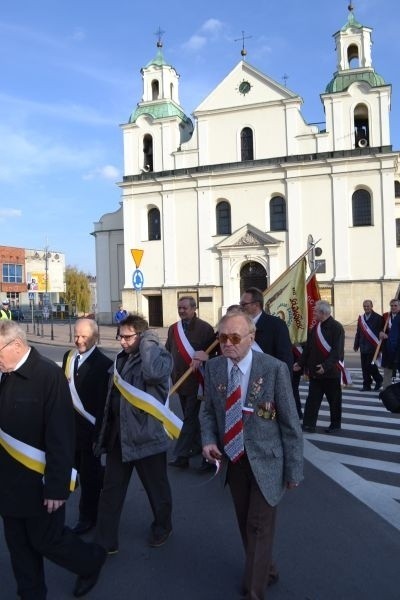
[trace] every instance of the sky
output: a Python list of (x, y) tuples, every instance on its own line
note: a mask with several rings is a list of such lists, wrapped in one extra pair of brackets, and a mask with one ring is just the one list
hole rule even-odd
[[(142, 95), (141, 69), (156, 55), (157, 30), (163, 30), (163, 52), (166, 61), (174, 66), (180, 76), (180, 103), (188, 116), (241, 59), (242, 31), (246, 38), (247, 62), (302, 97), (304, 118), (308, 123), (325, 121), (320, 96), (336, 69), (336, 54), (332, 35), (347, 22), (347, 0), (287, 0), (283, 2), (268, 0), (177, 0), (145, 2), (122, 0), (15, 0), (2, 3), (0, 19), (0, 244), (63, 252), (69, 265), (95, 276), (95, 241), (91, 233), (103, 214), (116, 211), (120, 205), (120, 190), (117, 184), (123, 176), (123, 153), (121, 124), (126, 123)], [(358, 0), (353, 3), (355, 17), (360, 23), (373, 29), (372, 59), (374, 68), (392, 87), (391, 131), (393, 148), (400, 151), (400, 48), (398, 0)]]

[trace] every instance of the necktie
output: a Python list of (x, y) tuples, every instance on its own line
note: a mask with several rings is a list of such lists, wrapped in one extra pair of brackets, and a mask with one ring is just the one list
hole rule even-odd
[(81, 355), (77, 354), (74, 361), (74, 378), (78, 375), (78, 371), (79, 365), (80, 356)]
[(244, 452), (243, 424), (242, 417), (241, 393), (240, 382), (240, 372), (238, 366), (234, 365), (231, 370), (228, 386), (226, 405), (224, 443), (224, 448), (225, 452), (231, 461), (235, 462), (243, 456)]

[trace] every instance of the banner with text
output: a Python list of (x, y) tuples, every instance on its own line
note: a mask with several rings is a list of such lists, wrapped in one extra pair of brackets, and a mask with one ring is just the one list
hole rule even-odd
[(306, 259), (304, 258), (296, 263), (290, 268), (268, 289), (264, 292), (264, 296), (266, 311), (273, 315), (277, 316), (284, 320), (289, 329), (289, 333), (292, 344), (299, 344), (305, 342), (307, 338), (307, 311), (306, 288)]

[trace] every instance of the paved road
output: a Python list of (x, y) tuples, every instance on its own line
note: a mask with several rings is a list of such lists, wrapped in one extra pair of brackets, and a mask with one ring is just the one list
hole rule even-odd
[[(281, 574), (281, 580), (267, 596), (271, 600), (400, 600), (398, 579), (400, 510), (399, 503), (400, 480), (398, 466), (400, 421), (380, 406), (377, 394), (358, 392), (361, 382), (359, 369), (353, 367), (354, 387), (344, 392), (343, 432), (332, 437), (322, 433), (305, 436), (305, 480), (301, 487), (285, 495), (279, 510), (275, 555)], [(122, 517), (119, 554), (109, 558), (98, 585), (89, 597), (96, 600), (233, 600), (238, 597), (243, 557), (229, 495), (217, 479), (198, 475), (193, 468), (184, 472), (169, 469), (174, 499), (174, 532), (166, 545), (158, 549), (151, 549), (145, 544), (151, 518), (146, 496), (136, 477), (132, 480)], [(70, 599), (74, 576), (49, 563), (46, 568), (50, 600)], [(15, 599), (14, 583), (4, 542), (0, 535), (1, 599)], [(69, 501), (68, 522), (73, 523), (76, 519), (78, 494), (74, 494)], [(327, 405), (323, 404), (319, 424), (322, 428), (329, 420)], [(307, 389), (305, 382), (301, 387), (301, 396), (305, 397)], [(192, 467), (196, 466), (201, 458), (195, 457)]]

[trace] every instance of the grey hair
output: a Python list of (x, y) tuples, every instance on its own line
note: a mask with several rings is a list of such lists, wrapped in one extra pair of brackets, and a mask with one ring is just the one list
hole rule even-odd
[(87, 323), (90, 327), (92, 335), (98, 338), (99, 332), (97, 322), (93, 319), (85, 317), (81, 317), (77, 319), (75, 323), (75, 328), (78, 323), (82, 322)]
[(24, 330), (17, 322), (11, 320), (7, 320), (3, 319), (5, 320), (0, 320), (0, 337), (4, 338), (7, 342), (12, 340), (18, 338), (27, 346), (27, 341), (26, 334)]
[(331, 306), (328, 301), (322, 300), (318, 300), (315, 304), (315, 308), (320, 311), (324, 314), (326, 315), (330, 315), (331, 313)]
[(197, 306), (195, 298), (192, 296), (183, 296), (178, 299), (178, 303), (183, 300), (188, 300), (191, 308), (197, 308)]
[(217, 331), (219, 331), (222, 325), (223, 325), (230, 319), (236, 317), (240, 317), (244, 319), (247, 323), (249, 328), (249, 333), (254, 333), (256, 330), (256, 328), (252, 318), (246, 313), (242, 311), (233, 310), (232, 312), (228, 312), (223, 316), (221, 318), (217, 325)]

